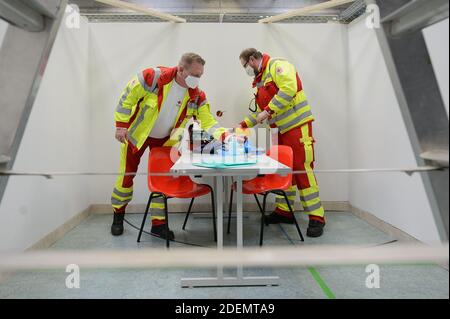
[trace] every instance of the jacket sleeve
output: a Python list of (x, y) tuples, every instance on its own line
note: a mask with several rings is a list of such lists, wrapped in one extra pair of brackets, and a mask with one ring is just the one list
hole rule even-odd
[(206, 131), (217, 140), (221, 140), (223, 141), (228, 134), (228, 130), (225, 128), (220, 126), (211, 112), (209, 103), (204, 92), (201, 92), (198, 101), (197, 116), (201, 126), (202, 130)]
[(254, 127), (258, 124), (257, 121), (257, 117), (260, 111), (261, 111), (258, 106), (258, 110), (256, 112), (252, 112), (248, 114), (240, 124), (242, 128), (250, 128)]
[(267, 111), (271, 110), (272, 112), (276, 113), (288, 105), (294, 98), (297, 91), (297, 73), (295, 67), (287, 61), (281, 60), (274, 62), (269, 71), (271, 74), (273, 80), (279, 89), (278, 93), (275, 95), (268, 105), (266, 109)]
[(131, 124), (130, 122), (136, 109), (138, 102), (148, 94), (154, 93), (157, 86), (158, 71), (151, 69), (147, 69), (141, 72), (131, 79), (123, 91), (115, 111), (114, 118), (115, 116), (116, 127), (128, 128)]

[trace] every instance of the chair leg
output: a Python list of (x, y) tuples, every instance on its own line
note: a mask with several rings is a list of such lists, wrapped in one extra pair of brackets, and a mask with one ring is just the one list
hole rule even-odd
[(182, 228), (182, 230), (185, 230), (186, 225), (190, 214), (191, 212), (191, 211), (195, 198), (192, 198), (189, 206), (188, 211), (185, 218)]
[(164, 200), (165, 212), (165, 217), (166, 221), (165, 225), (166, 233), (166, 247), (169, 248), (170, 246), (169, 231), (169, 227), (168, 210), (168, 203), (167, 198), (164, 194), (163, 196)]
[(287, 196), (285, 192), (283, 190), (282, 192), (288, 206), (290, 211), (292, 214), (294, 221), (296, 227), (299, 235), (302, 242), (304, 242), (304, 238), (297, 221), (295, 217), (295, 215), (293, 209), (290, 204)]
[(154, 194), (152, 194), (154, 193), (150, 194), (148, 202), (146, 208), (144, 216), (142, 222), (138, 237), (137, 242), (140, 242), (142, 234), (145, 224), (149, 210), (151, 202), (153, 198)]
[(232, 209), (233, 199), (233, 193), (234, 193), (233, 189), (231, 189), (230, 196), (229, 208), (228, 217), (227, 234), (230, 234), (231, 220)]
[(254, 194), (254, 197), (256, 201), (258, 206), (261, 213), (263, 212), (263, 209), (256, 194)]
[(214, 190), (211, 187), (211, 199), (212, 207), (213, 225), (214, 237), (214, 241), (217, 242), (217, 224), (216, 213), (215, 196)]
[(265, 214), (267, 197), (269, 193), (265, 193), (263, 199), (263, 204), (261, 212), (261, 220), (260, 237), (260, 245), (262, 248), (263, 244), (264, 231), (265, 219)]

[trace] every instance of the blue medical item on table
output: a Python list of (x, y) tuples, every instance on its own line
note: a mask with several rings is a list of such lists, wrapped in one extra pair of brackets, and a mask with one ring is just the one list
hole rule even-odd
[(219, 149), (217, 151), (217, 155), (210, 157), (204, 157), (200, 163), (194, 163), (195, 166), (198, 166), (212, 168), (221, 169), (229, 167), (247, 165), (252, 165), (257, 163), (257, 156), (258, 152), (254, 148), (249, 140), (246, 140), (245, 143), (240, 143), (235, 137), (231, 137), (225, 148)]

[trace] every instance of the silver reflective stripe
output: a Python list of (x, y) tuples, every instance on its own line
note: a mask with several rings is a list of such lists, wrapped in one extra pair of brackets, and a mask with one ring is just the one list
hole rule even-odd
[(320, 201), (319, 203), (309, 206), (305, 205), (304, 208), (305, 211), (310, 212), (314, 211), (322, 207), (322, 203)]
[(163, 220), (165, 216), (165, 211), (164, 209), (154, 208), (150, 208), (150, 212), (153, 218), (154, 217), (162, 217)]
[(119, 114), (131, 115), (132, 110), (123, 107), (123, 104), (126, 100), (127, 99), (130, 92), (131, 91), (129, 87), (128, 88), (127, 86), (126, 91), (122, 96), (120, 101), (116, 109), (116, 112), (121, 113)]
[(157, 87), (158, 81), (160, 77), (161, 73), (161, 70), (159, 68), (155, 68), (157, 69), (154, 69), (154, 73), (155, 72), (152, 84), (151, 91), (154, 92)]
[(257, 84), (257, 88), (259, 88), (263, 86), (265, 81), (272, 77), (270, 70), (273, 64), (274, 63), (278, 61), (282, 61), (282, 59), (274, 59), (269, 63), (268, 72), (264, 78)]
[[(286, 199), (285, 201), (284, 197), (277, 197), (275, 200), (276, 203), (281, 204), (286, 204)], [(294, 204), (294, 200), (289, 199), (289, 203), (291, 206), (291, 208)]]
[(142, 72), (137, 75), (139, 81), (141, 85), (144, 89), (145, 91), (150, 92), (152, 91), (151, 87), (147, 85), (147, 84), (144, 78), (143, 73), (144, 72)]
[(157, 197), (152, 199), (152, 203), (163, 204), (165, 203), (165, 201), (163, 197)]
[(131, 109), (127, 109), (118, 107), (116, 110), (117, 113), (127, 115), (131, 115)]
[(144, 120), (146, 111), (150, 108), (148, 107), (150, 106), (146, 105), (142, 108), (140, 115), (139, 116), (133, 125), (133, 126), (129, 132), (129, 138), (132, 143), (136, 146), (137, 145), (137, 141), (133, 138), (133, 134), (134, 134), (137, 128), (143, 120)]
[(276, 116), (269, 121), (269, 124), (273, 124), (278, 121), (280, 121), (286, 118), (305, 107), (309, 105), (308, 101), (304, 101), (294, 106), (284, 113), (280, 114), (281, 115)]
[(268, 79), (272, 77), (270, 73), (270, 68), (269, 71), (266, 75), (262, 81), (263, 84), (267, 79)]
[(319, 198), (319, 192), (314, 192), (316, 193), (313, 193), (309, 195), (304, 196), (300, 196), (301, 201), (302, 201), (306, 202), (311, 200), (314, 199)]
[(197, 109), (197, 104), (193, 103), (194, 102), (189, 102), (188, 105), (188, 109)]
[(119, 191), (116, 187), (113, 192), (116, 195), (122, 197), (131, 197), (133, 195), (133, 191), (127, 192), (127, 193)]
[(131, 200), (132, 199), (123, 200), (119, 200), (113, 197), (112, 196), (111, 201), (112, 205), (123, 205), (128, 204)]
[(150, 212), (153, 218), (154, 217), (165, 217), (165, 211), (164, 209), (156, 208), (150, 208)]
[(284, 107), (285, 106), (274, 97), (271, 102), (273, 104), (279, 108), (280, 109)]
[(282, 131), (294, 125), (299, 123), (305, 119), (310, 116), (312, 116), (312, 112), (310, 111), (308, 111), (302, 114), (298, 117), (294, 118), (293, 120), (283, 125), (279, 126), (279, 129)]
[(294, 97), (287, 94), (282, 91), (279, 91), (277, 95), (281, 98), (289, 102), (291, 102), (292, 101)]
[(143, 72), (140, 72), (138, 75), (138, 79), (141, 85), (147, 92), (152, 93), (153, 93), (157, 86), (157, 82), (161, 74), (161, 70), (159, 68), (155, 68), (157, 69), (154, 69), (154, 75), (151, 87), (147, 84), (144, 78)]
[(292, 196), (296, 196), (297, 192), (295, 191), (289, 191), (291, 192), (286, 192), (286, 194), (289, 198), (290, 195), (292, 198)]
[(254, 125), (258, 124), (257, 123), (257, 122), (256, 118), (254, 118), (251, 116), (247, 117), (247, 119)]

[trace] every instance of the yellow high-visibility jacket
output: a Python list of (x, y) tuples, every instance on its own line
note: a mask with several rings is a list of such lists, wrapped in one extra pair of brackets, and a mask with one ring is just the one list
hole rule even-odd
[(257, 88), (256, 102), (257, 104), (257, 111), (250, 114), (241, 122), (241, 126), (250, 128), (257, 124), (257, 115), (265, 109), (271, 114), (268, 123), (271, 127), (278, 128), (281, 134), (314, 120), (309, 103), (303, 90), (301, 81), (296, 69), (292, 64), (283, 59), (273, 59), (264, 53), (263, 58), (262, 70), (254, 80), (253, 87)]
[[(128, 84), (122, 93), (121, 97), (115, 112), (116, 127), (128, 128), (128, 141), (138, 150), (142, 147), (153, 128), (159, 115), (159, 111), (166, 100), (171, 87), (177, 73), (177, 67), (171, 68), (160, 67), (147, 69), (135, 76)], [(185, 127), (189, 120), (194, 117), (200, 124), (201, 128), (217, 139), (225, 138), (226, 129), (219, 126), (217, 121), (211, 113), (209, 104), (204, 92), (198, 89), (189, 89), (179, 108), (175, 123), (170, 138), (163, 146), (174, 146), (178, 144), (182, 138)]]

